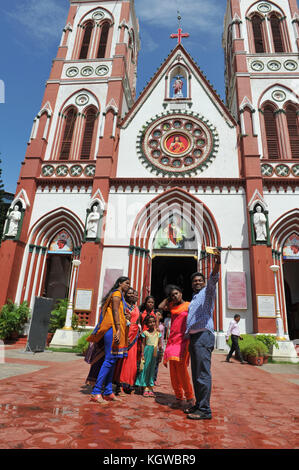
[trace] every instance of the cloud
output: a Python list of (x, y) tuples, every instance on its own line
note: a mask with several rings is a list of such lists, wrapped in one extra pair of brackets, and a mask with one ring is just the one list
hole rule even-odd
[(153, 0), (149, 1), (145, 0), (136, 0), (136, 11), (140, 21), (153, 26), (161, 27), (170, 29), (177, 25), (177, 9), (179, 9), (182, 19), (182, 25), (185, 30), (202, 32), (214, 34), (222, 31), (225, 6), (225, 1), (223, 0), (219, 6), (219, 0), (181, 0), (176, 2), (173, 0)]
[(65, 25), (69, 3), (65, 0), (22, 0), (14, 9), (13, 13), (7, 11), (6, 15), (15, 22), (15, 24), (23, 27), (23, 32), (40, 41), (43, 41), (39, 44), (46, 47), (49, 42), (53, 42), (59, 40), (62, 29)]

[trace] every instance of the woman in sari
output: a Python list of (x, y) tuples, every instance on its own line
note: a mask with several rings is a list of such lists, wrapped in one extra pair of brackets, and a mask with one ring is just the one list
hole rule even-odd
[(102, 301), (102, 309), (99, 323), (93, 332), (86, 340), (97, 345), (97, 353), (91, 364), (95, 364), (103, 357), (103, 362), (100, 368), (96, 382), (91, 393), (91, 400), (98, 403), (105, 404), (109, 401), (117, 401), (121, 400), (113, 395), (112, 383), (115, 366), (118, 359), (126, 357), (128, 344), (128, 328), (126, 314), (126, 304), (124, 296), (130, 287), (130, 281), (128, 277), (120, 277)]
[(130, 287), (126, 295), (127, 309), (130, 314), (130, 323), (128, 337), (128, 355), (119, 361), (116, 367), (115, 376), (115, 381), (120, 389), (121, 386), (126, 394), (131, 392), (135, 383), (137, 372), (137, 347), (140, 330), (140, 313), (137, 305), (136, 304), (136, 291)]
[(186, 324), (188, 312), (189, 302), (185, 302), (182, 297), (182, 290), (178, 287), (172, 286), (169, 292), (169, 297), (164, 300), (158, 307), (171, 312), (171, 326), (166, 348), (164, 354), (164, 363), (165, 367), (169, 362), (171, 383), (176, 397), (176, 401), (171, 408), (181, 408), (183, 404), (184, 394), (187, 401), (188, 406), (193, 406), (194, 395), (187, 367), (189, 360), (188, 345), (189, 341), (185, 338)]

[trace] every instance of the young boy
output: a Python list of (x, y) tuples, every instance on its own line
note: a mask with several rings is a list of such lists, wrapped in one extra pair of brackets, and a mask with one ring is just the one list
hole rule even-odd
[(240, 350), (238, 341), (243, 339), (240, 335), (239, 325), (238, 324), (241, 318), (239, 314), (236, 314), (233, 321), (231, 321), (226, 335), (226, 341), (228, 342), (229, 337), (231, 334), (232, 345), (230, 350), (226, 358), (226, 362), (231, 362), (230, 359), (231, 358), (234, 351), (235, 351), (235, 353), (236, 357), (240, 359), (241, 364), (244, 364), (243, 358)]

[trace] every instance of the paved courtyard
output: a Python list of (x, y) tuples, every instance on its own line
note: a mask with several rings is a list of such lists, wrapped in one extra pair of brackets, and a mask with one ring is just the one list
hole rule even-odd
[(72, 353), (45, 352), (36, 354), (24, 353), (24, 346), (17, 348), (5, 346), (4, 363), (0, 363), (0, 449), (186, 449), (299, 449), (299, 365), (288, 364), (280, 365), (269, 364), (259, 367), (224, 362), (225, 354), (215, 351), (212, 362), (213, 382), (212, 401), (213, 419), (209, 421), (190, 421), (181, 410), (172, 410), (170, 406), (174, 399), (170, 384), (168, 369), (160, 365), (158, 380), (159, 385), (156, 389), (156, 400), (133, 394), (123, 398), (121, 403), (115, 403), (104, 406), (89, 402), (89, 392), (84, 385), (89, 368), (82, 358)]

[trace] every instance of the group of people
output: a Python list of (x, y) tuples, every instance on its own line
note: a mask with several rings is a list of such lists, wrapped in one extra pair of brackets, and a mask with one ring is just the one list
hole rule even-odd
[[(189, 419), (211, 419), (212, 415), (210, 406), (211, 386), (211, 356), (215, 343), (213, 320), (213, 315), (216, 293), (216, 287), (219, 277), (220, 255), (214, 255), (214, 269), (207, 282), (204, 275), (198, 272), (193, 274), (191, 278), (193, 297), (191, 302), (184, 301), (181, 288), (173, 285), (167, 287), (166, 297), (155, 310), (155, 299), (149, 295), (142, 306), (137, 306), (138, 294), (130, 285), (130, 278), (120, 277), (102, 301), (99, 322), (87, 340), (90, 344), (85, 359), (90, 365), (90, 371), (85, 384), (93, 386), (90, 400), (103, 405), (115, 401), (121, 401), (121, 394), (142, 393), (144, 397), (155, 397), (154, 388), (157, 378), (159, 366), (162, 362), (164, 366), (169, 367), (171, 383), (175, 396), (172, 408), (182, 408)], [(192, 385), (188, 370), (189, 360), (191, 359)]]

